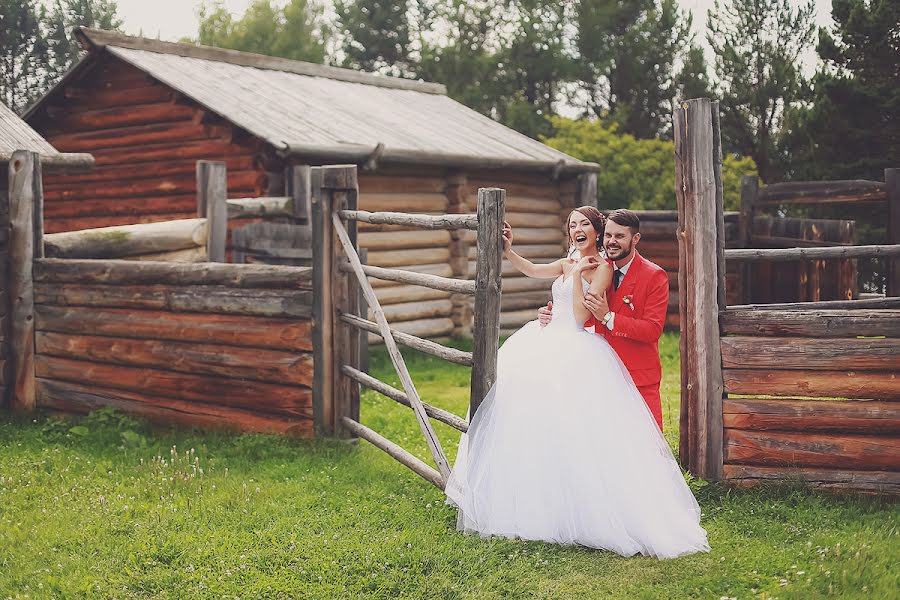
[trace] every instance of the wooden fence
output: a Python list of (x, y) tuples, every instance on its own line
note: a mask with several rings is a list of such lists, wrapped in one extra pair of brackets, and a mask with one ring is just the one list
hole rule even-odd
[[(680, 287), (682, 396), (680, 457), (683, 464), (698, 476), (750, 484), (765, 481), (804, 481), (818, 486), (900, 494), (900, 298), (727, 306), (724, 275), (727, 263), (833, 260), (879, 257), (900, 259), (900, 245), (771, 249), (725, 249), (721, 187), (721, 159), (716, 105), (702, 98), (685, 102), (675, 110), (676, 184), (679, 206)], [(897, 170), (888, 170), (886, 181), (896, 181)]]

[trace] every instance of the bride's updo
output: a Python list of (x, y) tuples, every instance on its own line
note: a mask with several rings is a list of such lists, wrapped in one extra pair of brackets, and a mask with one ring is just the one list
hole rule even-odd
[(568, 254), (570, 257), (574, 249), (573, 244), (569, 230), (569, 222), (573, 213), (577, 212), (588, 218), (596, 232), (598, 237), (595, 243), (598, 251), (601, 255), (605, 254), (603, 247), (603, 239), (606, 221), (606, 217), (594, 206), (586, 205), (574, 209), (568, 216), (564, 225), (564, 229), (566, 238), (566, 246), (568, 249)]

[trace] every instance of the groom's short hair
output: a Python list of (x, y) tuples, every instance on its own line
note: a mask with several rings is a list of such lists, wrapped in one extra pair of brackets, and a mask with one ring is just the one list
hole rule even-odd
[(607, 219), (622, 226), (628, 227), (632, 230), (632, 234), (639, 233), (640, 229), (640, 220), (638, 215), (633, 211), (626, 209), (616, 209), (609, 213)]

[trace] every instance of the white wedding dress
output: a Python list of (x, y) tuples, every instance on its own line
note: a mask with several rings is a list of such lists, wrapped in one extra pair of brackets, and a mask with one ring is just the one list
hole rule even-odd
[(668, 446), (625, 367), (604, 338), (583, 328), (574, 317), (572, 276), (553, 282), (554, 318), (545, 329), (533, 320), (509, 338), (499, 351), (497, 380), (471, 421), (469, 433), (462, 435), (454, 468), (446, 487), (447, 496), (459, 508), (458, 529), (481, 534), (579, 545), (610, 550), (626, 556), (641, 554), (662, 558), (709, 550), (706, 533), (699, 523), (700, 511)]

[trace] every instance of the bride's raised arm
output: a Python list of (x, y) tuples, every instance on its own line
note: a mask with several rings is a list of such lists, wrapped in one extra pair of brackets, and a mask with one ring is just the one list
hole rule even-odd
[(563, 265), (572, 262), (567, 258), (563, 258), (547, 264), (536, 264), (522, 257), (512, 250), (512, 234), (511, 229), (507, 223), (504, 223), (503, 232), (503, 249), (504, 257), (519, 271), (528, 277), (537, 278), (555, 278), (564, 273), (563, 269)]
[(584, 324), (594, 316), (584, 305), (584, 291), (582, 285), (577, 284), (584, 272), (590, 285), (588, 292), (596, 296), (600, 296), (608, 290), (612, 281), (613, 270), (609, 263), (596, 257), (584, 257), (575, 265), (572, 277), (577, 278), (573, 288), (573, 307), (576, 320)]

